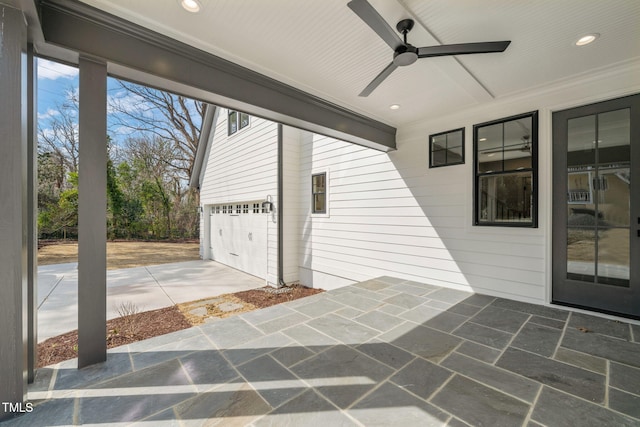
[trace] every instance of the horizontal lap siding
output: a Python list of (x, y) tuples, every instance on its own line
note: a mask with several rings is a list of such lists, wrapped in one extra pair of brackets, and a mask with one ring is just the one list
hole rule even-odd
[(202, 204), (239, 202), (257, 200), (263, 200), (268, 194), (275, 198), (277, 191), (277, 124), (255, 117), (251, 117), (250, 127), (240, 130), (232, 136), (227, 136), (227, 115), (226, 110), (221, 110), (215, 129), (214, 141), (212, 143), (201, 188), (201, 200)]
[[(250, 117), (250, 127), (239, 130), (232, 136), (227, 136), (227, 110), (221, 109), (218, 120), (215, 126), (214, 140), (210, 142), (211, 146), (205, 167), (204, 176), (200, 191), (201, 205), (232, 204), (243, 202), (263, 201), (267, 196), (271, 196), (273, 204), (277, 207), (277, 124), (255, 117)], [(277, 224), (274, 213), (269, 215), (267, 230), (267, 276), (270, 283), (277, 282)], [(201, 221), (201, 229), (204, 233), (205, 228)], [(201, 243), (205, 236), (201, 232)]]
[[(471, 190), (472, 170), (472, 155), (467, 150), (467, 164), (437, 169), (428, 169), (425, 135), (403, 141), (396, 153), (382, 153), (314, 134), (313, 141), (303, 142), (301, 149), (301, 175), (300, 208), (302, 225), (299, 262), (302, 271), (314, 271), (356, 281), (384, 275), (396, 276), (432, 284), (515, 298), (533, 302), (542, 302), (545, 267), (543, 234), (530, 230), (495, 228), (491, 230), (471, 226), (472, 196)], [(311, 173), (325, 169), (329, 171), (329, 218), (310, 215), (311, 198), (309, 189)]]

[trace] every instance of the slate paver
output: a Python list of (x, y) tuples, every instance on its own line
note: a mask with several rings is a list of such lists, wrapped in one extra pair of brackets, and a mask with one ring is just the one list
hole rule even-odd
[(610, 426), (629, 427), (638, 425), (638, 421), (619, 414), (602, 406), (593, 404), (565, 393), (544, 386), (532, 413), (531, 419), (545, 425), (563, 427), (576, 427), (578, 420), (581, 427), (595, 427)]
[(374, 387), (376, 383), (386, 378), (393, 372), (391, 368), (347, 346), (336, 346), (325, 351), (292, 367), (291, 370), (299, 377), (304, 380), (337, 406), (344, 409), (360, 398)]
[(466, 355), (487, 363), (491, 363), (495, 362), (501, 353), (499, 350), (469, 341), (464, 341), (456, 350), (456, 352)]
[(603, 403), (605, 394), (605, 376), (524, 351), (512, 348), (508, 348), (496, 363), (497, 366), (523, 376), (593, 402)]
[(511, 300), (500, 298), (498, 298), (490, 304), (492, 306), (528, 314), (540, 316), (562, 321), (566, 320), (569, 316), (569, 311), (538, 305)]
[(592, 333), (585, 333), (569, 327), (565, 332), (561, 345), (564, 347), (599, 357), (607, 358), (611, 360), (636, 367), (640, 367), (640, 343), (630, 342), (604, 335)]
[(562, 347), (559, 347), (556, 352), (554, 358), (556, 360), (599, 373), (605, 376), (607, 363), (606, 359), (579, 352)]
[(495, 329), (510, 333), (514, 333), (518, 331), (523, 324), (531, 317), (527, 314), (495, 307), (491, 306), (488, 306), (470, 319), (471, 322)]
[(611, 361), (610, 366), (610, 378), (609, 385), (630, 393), (633, 393), (640, 396), (640, 369), (617, 363)]
[(448, 334), (425, 327), (417, 325), (408, 329), (403, 325), (398, 327), (407, 332), (390, 341), (387, 338), (397, 335), (393, 330), (381, 336), (380, 338), (423, 358), (437, 363), (454, 349), (462, 340)]
[(328, 314), (328, 315), (313, 319), (307, 322), (307, 325), (345, 344), (358, 344), (369, 340), (380, 333), (378, 331), (368, 327), (334, 314)]
[(532, 352), (547, 357), (549, 357), (553, 355), (560, 339), (562, 331), (560, 330), (539, 325), (532, 323), (527, 323), (522, 328), (511, 343), (512, 346)]
[(530, 406), (519, 400), (472, 380), (456, 375), (432, 398), (431, 402), (458, 417), (471, 425), (477, 425), (501, 427), (509, 427), (523, 424)]
[(393, 368), (398, 369), (402, 367), (415, 358), (415, 356), (395, 346), (383, 341), (374, 340), (372, 341), (361, 345), (357, 347), (357, 350), (362, 352), (371, 357)]
[(581, 329), (586, 329), (591, 332), (627, 340), (631, 340), (631, 332), (629, 324), (613, 320), (602, 318), (581, 313), (572, 313), (569, 321), (568, 328)]
[(428, 399), (431, 394), (439, 388), (452, 375), (452, 372), (437, 365), (420, 358), (419, 357), (397, 372), (390, 380), (402, 389), (410, 391), (415, 394), (424, 399)]
[[(359, 285), (341, 288), (260, 311), (248, 313), (110, 350), (107, 362), (78, 371), (73, 360), (40, 371), (30, 389), (30, 401), (37, 403), (35, 412), (6, 422), (7, 426), (89, 423), (192, 426), (207, 424), (272, 426), (289, 425), (384, 425), (421, 426), (524, 425), (528, 427), (590, 425), (640, 425), (640, 327), (563, 310), (452, 290), (384, 276)], [(52, 382), (56, 399), (41, 402)]]
[(288, 426), (317, 425), (345, 427), (357, 425), (323, 397), (313, 390), (308, 390), (272, 411), (268, 414), (254, 423), (255, 427), (273, 427)]
[(466, 322), (451, 333), (454, 335), (481, 344), (498, 349), (504, 349), (511, 340), (514, 335), (471, 322)]
[(614, 388), (609, 388), (609, 406), (613, 409), (636, 418), (640, 418), (640, 396), (628, 393)]
[(439, 364), (444, 367), (480, 382), (497, 388), (513, 396), (529, 402), (533, 402), (537, 394), (540, 387), (539, 383), (522, 377), (488, 364), (454, 352)]
[(294, 376), (289, 370), (282, 366), (269, 356), (265, 355), (237, 367), (238, 370), (247, 381), (252, 384), (258, 393), (273, 407), (279, 406), (296, 395), (300, 394), (307, 389), (306, 385)]
[(411, 427), (432, 427), (441, 426), (450, 416), (432, 405), (408, 393), (398, 386), (387, 382), (383, 384), (372, 393), (352, 407), (348, 412), (364, 425), (392, 426), (393, 425)]

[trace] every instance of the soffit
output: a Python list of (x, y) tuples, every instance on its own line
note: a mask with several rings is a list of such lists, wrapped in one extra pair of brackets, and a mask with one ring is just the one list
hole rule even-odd
[[(505, 53), (426, 59), (397, 70), (367, 98), (358, 97), (358, 93), (392, 60), (392, 50), (346, 6), (348, 0), (201, 0), (203, 7), (199, 14), (185, 12), (177, 0), (84, 0), (88, 4), (211, 53), (352, 110), (397, 127), (428, 118), (433, 118), (499, 98), (578, 76), (597, 72), (615, 65), (640, 59), (640, 2), (629, 0), (612, 0), (604, 2), (576, 0), (540, 0), (533, 2), (505, 0), (458, 0), (454, 2), (447, 0), (369, 0), (392, 27), (401, 18), (413, 17), (417, 23), (408, 40), (417, 46), (478, 41), (513, 40)], [(579, 48), (573, 44), (581, 34), (599, 32), (601, 37), (591, 45)], [(390, 104), (401, 104), (401, 110), (391, 111)]]

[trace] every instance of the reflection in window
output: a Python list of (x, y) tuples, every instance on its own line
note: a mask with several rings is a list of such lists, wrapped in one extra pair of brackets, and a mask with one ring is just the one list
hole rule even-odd
[(569, 119), (567, 125), (567, 279), (628, 287), (630, 283), (630, 247), (629, 228), (631, 219), (630, 202), (632, 196), (631, 185), (631, 134), (629, 109), (621, 109)]
[(436, 167), (460, 164), (464, 164), (464, 128), (454, 130), (432, 135), (429, 136), (430, 146), (430, 168)]
[(228, 135), (235, 134), (237, 131), (249, 126), (250, 120), (248, 114), (232, 110), (228, 110)]
[(324, 214), (327, 212), (326, 207), (326, 172), (325, 172), (312, 175), (312, 213), (317, 214)]
[(537, 111), (522, 115), (474, 126), (475, 184), (475, 195), (474, 217), (476, 225), (503, 225), (537, 227), (537, 195), (536, 191), (537, 175)]

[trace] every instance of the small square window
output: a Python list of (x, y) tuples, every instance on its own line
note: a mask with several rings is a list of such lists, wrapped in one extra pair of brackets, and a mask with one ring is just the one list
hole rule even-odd
[(327, 214), (326, 197), (326, 183), (326, 172), (315, 174), (312, 175), (312, 214)]
[(429, 140), (430, 161), (429, 168), (461, 164), (464, 164), (464, 151), (465, 129), (462, 128), (436, 134), (430, 135)]
[(240, 214), (241, 212), (242, 207), (239, 203), (237, 206), (236, 204), (236, 214)]
[(258, 203), (253, 203), (253, 213), (260, 213), (260, 204)]

